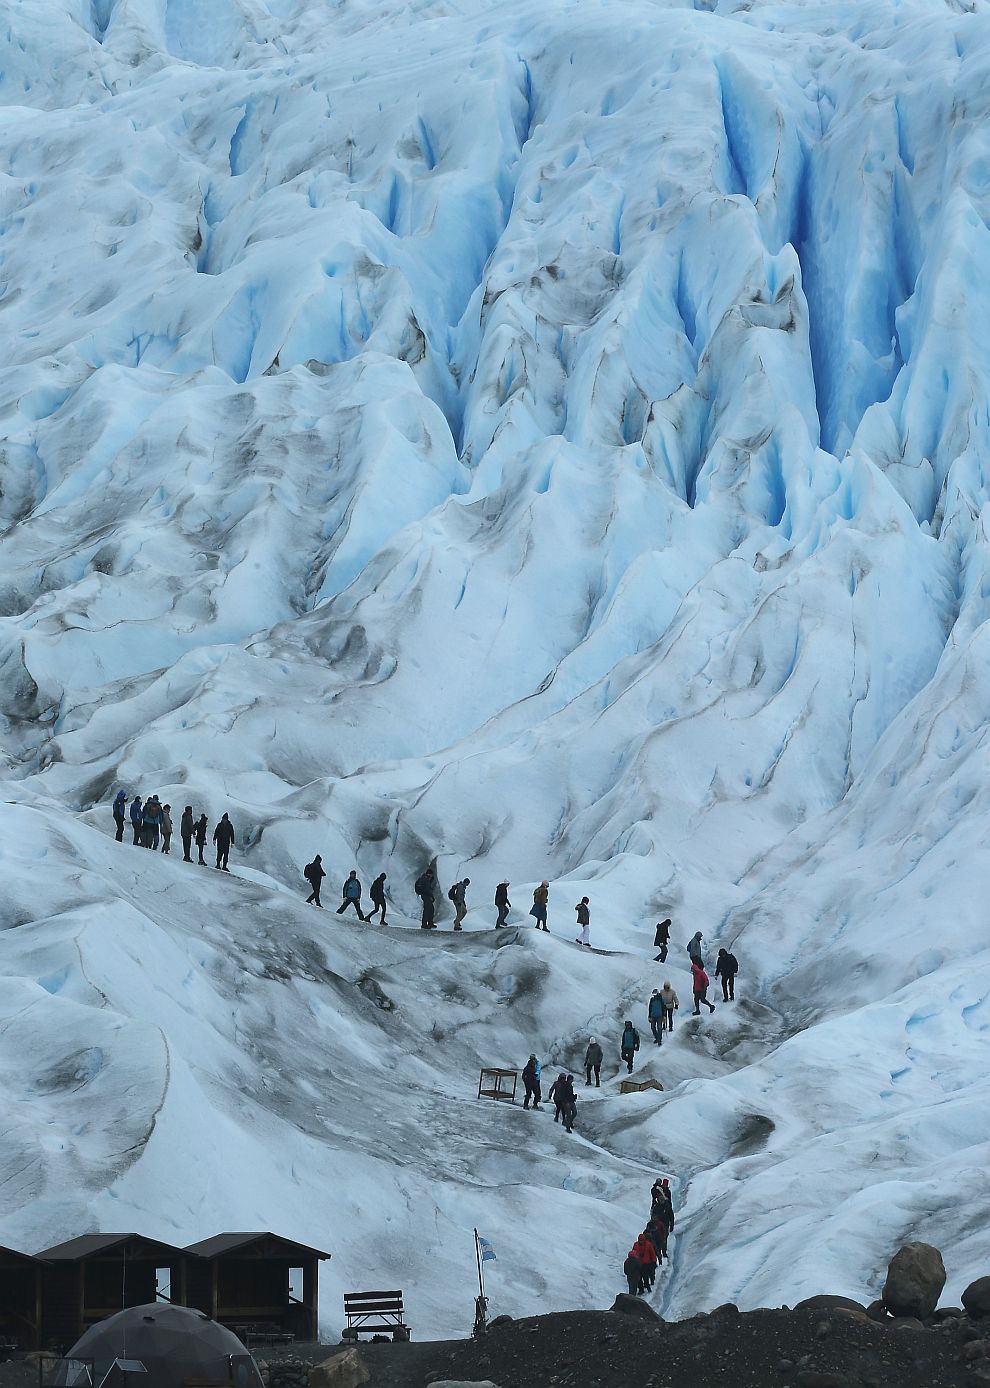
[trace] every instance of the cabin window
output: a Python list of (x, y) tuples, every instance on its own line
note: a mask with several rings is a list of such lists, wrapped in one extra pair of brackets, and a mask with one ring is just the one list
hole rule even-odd
[(171, 1269), (167, 1267), (160, 1267), (155, 1269), (156, 1283), (156, 1301), (171, 1302)]
[(288, 1271), (288, 1296), (290, 1302), (298, 1303), (302, 1303), (303, 1299), (303, 1269), (290, 1267)]

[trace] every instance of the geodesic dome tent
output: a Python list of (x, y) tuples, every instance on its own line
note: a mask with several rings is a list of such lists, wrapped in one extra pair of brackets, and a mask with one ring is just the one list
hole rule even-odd
[(59, 1380), (68, 1388), (81, 1387), (89, 1381), (88, 1367), (92, 1364), (92, 1387), (126, 1388), (182, 1388), (193, 1383), (198, 1388), (216, 1384), (218, 1388), (264, 1388), (254, 1359), (236, 1335), (201, 1312), (160, 1302), (124, 1310), (90, 1327), (67, 1354)]

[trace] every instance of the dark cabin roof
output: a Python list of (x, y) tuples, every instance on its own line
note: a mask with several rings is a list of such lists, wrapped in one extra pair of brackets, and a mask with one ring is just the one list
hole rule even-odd
[(36, 1256), (39, 1260), (77, 1262), (104, 1253), (108, 1254), (135, 1240), (146, 1247), (148, 1255), (157, 1257), (163, 1255), (169, 1258), (187, 1255), (188, 1251), (147, 1237), (139, 1233), (107, 1233), (83, 1235), (40, 1251)]
[(22, 1263), (41, 1266), (41, 1259), (32, 1255), (4, 1246), (0, 1245), (0, 1263), (8, 1262)]
[(267, 1231), (248, 1233), (223, 1233), (188, 1246), (186, 1252), (194, 1256), (210, 1259), (241, 1251), (245, 1251), (251, 1246), (263, 1240), (269, 1240), (280, 1246), (288, 1254), (300, 1253), (320, 1259), (329, 1259), (332, 1254), (285, 1238)]

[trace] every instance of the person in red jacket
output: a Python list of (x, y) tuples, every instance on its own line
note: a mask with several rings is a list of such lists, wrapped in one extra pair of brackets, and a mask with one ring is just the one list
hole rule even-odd
[(709, 1009), (710, 1013), (714, 1013), (715, 1007), (706, 997), (709, 984), (709, 978), (705, 970), (697, 960), (692, 959), (691, 967), (694, 1002), (694, 1016), (700, 1015), (700, 1006), (703, 1002)]
[(645, 1232), (637, 1238), (632, 1250), (641, 1267), (639, 1292), (642, 1293), (652, 1288), (655, 1280), (657, 1264), (657, 1255), (655, 1246)]

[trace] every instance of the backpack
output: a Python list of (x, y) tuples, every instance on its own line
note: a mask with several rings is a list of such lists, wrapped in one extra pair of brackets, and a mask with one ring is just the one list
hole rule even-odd
[(315, 865), (315, 860), (304, 867), (303, 874), (307, 881), (309, 881), (312, 885), (313, 876)]
[(447, 896), (450, 901), (456, 902), (458, 898), (458, 888), (459, 884), (455, 884), (448, 889)]
[(414, 890), (417, 895), (422, 897), (424, 895), (427, 885), (426, 875), (422, 874), (416, 881), (414, 885)]

